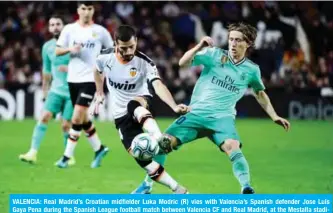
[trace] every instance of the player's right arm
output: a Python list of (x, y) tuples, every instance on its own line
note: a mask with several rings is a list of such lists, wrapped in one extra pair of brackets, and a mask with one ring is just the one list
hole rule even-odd
[(102, 72), (96, 68), (95, 68), (94, 72), (94, 76), (96, 88), (96, 94), (100, 96), (104, 96), (103, 86), (104, 84), (104, 76), (103, 72)]
[(43, 75), (42, 82), (43, 100), (45, 100), (47, 96), (49, 88), (50, 88), (50, 83), (52, 78), (51, 71), (52, 66), (51, 65), (51, 61), (47, 53), (47, 46), (45, 43), (42, 48), (42, 62), (43, 66), (42, 77)]
[(70, 32), (69, 25), (66, 25), (62, 31), (57, 41), (56, 51), (55, 49), (56, 56), (59, 56), (64, 55), (68, 53), (71, 53), (75, 54), (79, 52), (81, 48), (81, 45), (79, 44), (75, 45), (71, 47), (69, 47), (69, 38)]
[(181, 67), (185, 67), (190, 66), (195, 57), (203, 48), (208, 46), (209, 47), (213, 47), (213, 41), (211, 37), (206, 36), (201, 39), (201, 40), (196, 46), (186, 52), (179, 61), (179, 66)]
[(99, 95), (102, 102), (104, 99), (104, 77), (103, 66), (103, 62), (102, 55), (101, 55), (97, 57), (95, 70), (94, 71), (94, 76), (96, 88), (96, 94), (98, 97)]
[(92, 115), (98, 115), (99, 113), (99, 107), (104, 101), (104, 97), (105, 97), (103, 88), (104, 82), (103, 64), (102, 63), (101, 58), (102, 57), (98, 56), (96, 62), (96, 66), (94, 69), (94, 77), (96, 88), (96, 92), (95, 96), (94, 101), (90, 109), (91, 110), (90, 113)]

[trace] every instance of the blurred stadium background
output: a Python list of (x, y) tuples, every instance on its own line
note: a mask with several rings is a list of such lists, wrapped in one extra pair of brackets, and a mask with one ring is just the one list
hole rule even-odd
[[(249, 58), (261, 66), (262, 76), (273, 104), (280, 115), (291, 119), (291, 132), (285, 134), (282, 129), (269, 121), (264, 113), (249, 92), (238, 104), (238, 118), (237, 127), (244, 144), (244, 151), (250, 163), (253, 183), (259, 193), (333, 193), (333, 135), (331, 118), (333, 118), (333, 2), (277, 2), (271, 1), (249, 2), (95, 2), (95, 22), (104, 26), (112, 33), (119, 24), (131, 24), (137, 28), (139, 39), (138, 47), (157, 63), (161, 76), (178, 102), (188, 103), (195, 83), (202, 68), (178, 69), (178, 59), (204, 35), (212, 36), (217, 45), (223, 48), (227, 45), (226, 24), (237, 21), (251, 22), (259, 30), (255, 49), (249, 53)], [(56, 13), (62, 14), (66, 23), (73, 22), (76, 18), (76, 2), (55, 1), (43, 2), (0, 2), (0, 147), (1, 153), (0, 210), (7, 209), (8, 193), (128, 193), (140, 182), (144, 175), (134, 162), (123, 149), (111, 121), (110, 110), (106, 107), (97, 124), (101, 139), (113, 149), (100, 169), (92, 170), (88, 167), (92, 154), (83, 136), (76, 152), (77, 166), (67, 170), (60, 170), (52, 165), (61, 155), (63, 148), (59, 123), (51, 122), (44, 142), (41, 147), (38, 165), (32, 166), (26, 165), (18, 161), (17, 155), (27, 150), (35, 121), (39, 116), (42, 108), (41, 91), (41, 45), (50, 38), (47, 28), (49, 14)], [(178, 152), (171, 155), (167, 163), (167, 169), (193, 193), (239, 193), (239, 188), (232, 174), (228, 160), (207, 139), (184, 147)], [(166, 128), (175, 116), (160, 100), (155, 100), (155, 109), (162, 129)], [(155, 193), (169, 193), (164, 188), (157, 186)]]

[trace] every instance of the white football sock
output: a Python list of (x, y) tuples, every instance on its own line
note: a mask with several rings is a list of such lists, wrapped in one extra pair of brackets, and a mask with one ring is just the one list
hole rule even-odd
[[(155, 181), (170, 188), (170, 189), (175, 190), (178, 184), (165, 170), (160, 174), (156, 173), (159, 168), (161, 165), (154, 161), (151, 162), (153, 163), (151, 163), (145, 167), (145, 169), (149, 175), (153, 175), (158, 176)], [(157, 174), (154, 174), (155, 173)]]
[(90, 144), (95, 152), (99, 150), (101, 146), (101, 142), (97, 134), (98, 133), (95, 133), (89, 137), (87, 135), (87, 138)]
[[(69, 132), (69, 139), (68, 137), (67, 142), (64, 154), (66, 157), (70, 158), (74, 156), (74, 151), (81, 133), (81, 131), (77, 131), (71, 128)], [(76, 138), (76, 140), (70, 139), (72, 138)]]
[(67, 142), (64, 154), (66, 157), (70, 158), (74, 156), (74, 151), (77, 144), (77, 141), (75, 141), (75, 142), (70, 139), (68, 139)]

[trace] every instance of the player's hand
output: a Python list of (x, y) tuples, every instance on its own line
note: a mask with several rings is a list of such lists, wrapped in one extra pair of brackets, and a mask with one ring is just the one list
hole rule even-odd
[(173, 109), (175, 113), (180, 114), (187, 114), (185, 113), (189, 112), (190, 108), (186, 105), (182, 104), (177, 105), (174, 109)]
[(80, 52), (81, 48), (81, 44), (79, 43), (80, 44), (75, 44), (72, 48), (71, 46), (70, 53), (72, 54), (76, 54)]
[(278, 116), (279, 117), (274, 118), (274, 122), (279, 125), (282, 126), (287, 132), (290, 128), (290, 124), (289, 121), (285, 119)]
[(67, 72), (68, 70), (68, 66), (64, 65), (60, 65), (59, 67), (58, 65), (58, 70), (61, 72)]
[(200, 45), (200, 49), (207, 46), (209, 47), (213, 47), (214, 43), (213, 39), (211, 37), (207, 36), (206, 36), (202, 38), (199, 44)]
[(89, 114), (93, 116), (98, 115), (99, 113), (99, 109), (101, 105), (103, 105), (105, 97), (104, 94), (96, 94), (91, 106), (89, 110)]

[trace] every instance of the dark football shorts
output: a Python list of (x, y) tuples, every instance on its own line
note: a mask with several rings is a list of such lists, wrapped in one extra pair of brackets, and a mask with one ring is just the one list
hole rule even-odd
[(96, 87), (94, 82), (86, 82), (82, 83), (69, 83), (68, 82), (69, 86), (70, 95), (73, 106), (78, 105), (86, 107), (88, 107), (90, 106), (92, 102), (96, 91)]

